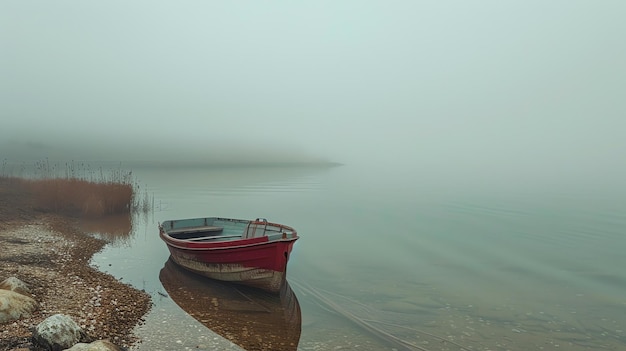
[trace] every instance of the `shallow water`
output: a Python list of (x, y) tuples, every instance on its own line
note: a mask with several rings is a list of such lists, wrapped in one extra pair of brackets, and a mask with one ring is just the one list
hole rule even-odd
[[(155, 306), (138, 332), (146, 339), (139, 349), (202, 349), (222, 341), (174, 303), (158, 278), (170, 254), (158, 237), (157, 223), (169, 219), (214, 216), (245, 218), (262, 217), (295, 227), (302, 238), (295, 244), (287, 276), (300, 303), (302, 318), (298, 350), (329, 350), (340, 349), (367, 350), (393, 349), (462, 350), (604, 349), (617, 350), (626, 348), (626, 258), (622, 252), (626, 246), (626, 204), (623, 190), (606, 186), (522, 188), (502, 186), (474, 186), (423, 180), (418, 177), (372, 174), (366, 167), (346, 166), (331, 168), (134, 168), (133, 172), (154, 199), (154, 213), (134, 218), (130, 232), (114, 236), (114, 241), (92, 259), (94, 265), (153, 295)], [(226, 341), (221, 347), (237, 348)]]

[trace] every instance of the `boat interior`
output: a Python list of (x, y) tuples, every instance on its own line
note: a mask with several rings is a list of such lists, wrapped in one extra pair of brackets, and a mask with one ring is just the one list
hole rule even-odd
[(177, 220), (163, 222), (162, 226), (164, 230), (170, 237), (181, 240), (185, 240), (201, 242), (209, 242), (224, 241), (246, 239), (264, 236), (268, 236), (270, 240), (278, 239), (286, 235), (288, 231), (290, 237), (295, 236), (295, 232), (281, 226), (272, 224), (263, 219), (257, 219), (253, 221), (225, 219), (217, 218), (203, 218), (199, 219)]

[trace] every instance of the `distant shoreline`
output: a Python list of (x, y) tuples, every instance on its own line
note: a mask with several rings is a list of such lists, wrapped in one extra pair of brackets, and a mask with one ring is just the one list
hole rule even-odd
[(188, 168), (330, 168), (344, 166), (344, 164), (335, 162), (261, 162), (209, 162), (187, 161), (126, 161), (123, 165), (130, 166), (135, 166), (145, 168), (173, 168), (177, 167)]
[(42, 164), (49, 170), (54, 170), (59, 171), (70, 166), (80, 168), (84, 170), (88, 168), (92, 171), (103, 167), (107, 170), (114, 169), (120, 169), (129, 170), (133, 168), (216, 168), (304, 168), (321, 169), (339, 167), (346, 165), (340, 162), (324, 161), (304, 161), (300, 162), (292, 161), (238, 161), (234, 160), (230, 161), (208, 161), (186, 160), (122, 160), (74, 159), (70, 160), (60, 159), (26, 159), (14, 160), (5, 158), (0, 169), (0, 176), (21, 176), (21, 174), (14, 175), (17, 173), (22, 173), (31, 168), (35, 168)]

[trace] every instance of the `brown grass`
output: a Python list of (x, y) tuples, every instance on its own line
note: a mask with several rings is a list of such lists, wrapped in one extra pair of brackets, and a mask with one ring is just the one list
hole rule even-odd
[(132, 184), (111, 182), (95, 182), (72, 178), (67, 179), (61, 178), (54, 178), (50, 179), (19, 179), (20, 185), (33, 195), (33, 205), (38, 211), (51, 212), (75, 216), (94, 217), (131, 212), (133, 197), (133, 189)]

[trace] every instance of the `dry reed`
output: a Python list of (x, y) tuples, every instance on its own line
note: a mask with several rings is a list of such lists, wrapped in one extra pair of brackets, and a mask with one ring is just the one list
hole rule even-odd
[(46, 212), (52, 212), (78, 216), (93, 217), (124, 213), (128, 213), (132, 210), (133, 196), (133, 188), (131, 184), (109, 182), (101, 183), (72, 178), (68, 179), (56, 178), (52, 179), (22, 179), (22, 185), (34, 195), (34, 205), (36, 209)]
[[(7, 174), (7, 162), (5, 158), (2, 165), (2, 173), (0, 177), (12, 179), (33, 197), (33, 206), (38, 210), (45, 212), (51, 212), (74, 216), (80, 216), (93, 218), (102, 216), (136, 212), (148, 213), (151, 209), (150, 198), (146, 190), (142, 197), (138, 184), (134, 179), (131, 171), (125, 171), (120, 168), (106, 172), (101, 168), (93, 169), (88, 164), (73, 161), (65, 164), (64, 177), (57, 175), (63, 169), (57, 164), (51, 164), (47, 159), (35, 162), (31, 177), (14, 177)], [(23, 163), (18, 173), (22, 175), (25, 171), (27, 166)]]

